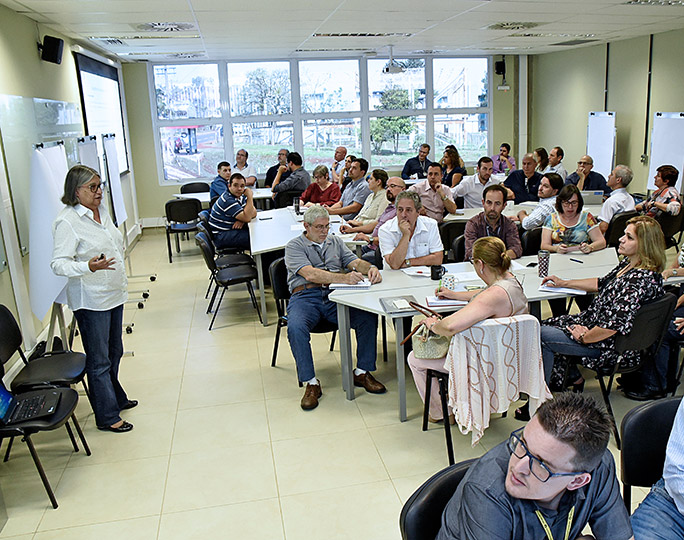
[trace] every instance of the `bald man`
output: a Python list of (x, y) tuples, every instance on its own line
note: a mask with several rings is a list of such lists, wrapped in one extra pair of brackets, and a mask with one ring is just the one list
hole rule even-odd
[(606, 179), (599, 173), (592, 170), (594, 165), (592, 157), (588, 155), (583, 155), (577, 163), (577, 170), (567, 177), (565, 183), (576, 185), (580, 191), (595, 191), (602, 190), (607, 197), (611, 194), (611, 189), (607, 185)]
[(538, 201), (538, 193), (539, 185), (542, 179), (542, 175), (535, 171), (536, 165), (533, 154), (529, 153), (523, 156), (522, 163), (522, 168), (511, 172), (504, 182), (504, 186), (508, 189), (508, 199), (514, 199), (515, 204), (528, 201)]

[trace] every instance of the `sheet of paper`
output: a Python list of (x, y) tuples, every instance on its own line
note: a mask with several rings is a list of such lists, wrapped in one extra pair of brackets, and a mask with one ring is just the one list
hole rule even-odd
[(295, 224), (291, 225), (291, 231), (304, 231), (304, 225), (302, 224)]
[(582, 295), (586, 295), (586, 291), (578, 289), (570, 288), (557, 287), (553, 287), (545, 285), (541, 285), (538, 290), (541, 292), (559, 293), (563, 294)]
[(426, 266), (414, 266), (416, 267), (403, 268), (402, 271), (406, 274), (410, 276), (430, 277), (431, 275), (430, 267)]
[(366, 278), (363, 280), (355, 284), (337, 283), (330, 284), (330, 289), (369, 289), (371, 286), (371, 282)]
[(428, 307), (451, 307), (449, 306), (458, 307), (467, 305), (468, 301), (462, 301), (451, 299), (441, 299), (435, 296), (427, 296), (426, 301)]

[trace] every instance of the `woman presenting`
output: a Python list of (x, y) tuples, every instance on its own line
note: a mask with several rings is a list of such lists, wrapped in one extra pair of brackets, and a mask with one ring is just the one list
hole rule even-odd
[(127, 279), (124, 269), (123, 238), (106, 211), (99, 212), (104, 189), (97, 171), (82, 165), (77, 165), (70, 169), (66, 177), (62, 202), (67, 206), (60, 212), (53, 225), (54, 248), (51, 266), (54, 273), (68, 278), (67, 301), (77, 321), (86, 355), (86, 370), (92, 404), (98, 429), (118, 433), (129, 432), (134, 426), (120, 418), (121, 410), (134, 408), (139, 402), (129, 399), (118, 380), (119, 363), (123, 353), (122, 332), (123, 305), (127, 298)]

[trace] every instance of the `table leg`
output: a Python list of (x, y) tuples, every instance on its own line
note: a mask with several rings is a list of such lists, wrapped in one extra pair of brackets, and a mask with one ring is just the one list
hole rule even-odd
[(532, 315), (540, 321), (541, 321), (541, 301), (532, 301), (528, 303), (529, 307), (530, 313)]
[(347, 399), (352, 401), (355, 397), (354, 392), (353, 378), (352, 376), (353, 370), (350, 334), (350, 322), (349, 309), (347, 306), (337, 303), (338, 329), (338, 338), (340, 349), (340, 356), (343, 390), (345, 390)]
[(394, 319), (395, 325), (396, 356), (397, 381), (399, 404), (399, 418), (401, 422), (405, 422), (407, 418), (406, 401), (405, 363), (404, 358), (404, 346), (400, 344), (404, 338), (404, 324), (402, 318)]
[(262, 259), (261, 254), (256, 254), (256, 258), (258, 277), (258, 282), (260, 298), (261, 307), (262, 321), (263, 326), (268, 326), (267, 311), (263, 271)]

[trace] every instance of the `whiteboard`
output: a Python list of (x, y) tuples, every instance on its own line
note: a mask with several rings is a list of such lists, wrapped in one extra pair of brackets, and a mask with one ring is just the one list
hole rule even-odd
[(656, 174), (656, 169), (662, 165), (672, 165), (677, 168), (680, 174), (676, 184), (677, 189), (681, 192), (682, 178), (684, 167), (684, 152), (682, 152), (682, 142), (684, 138), (684, 113), (678, 112), (655, 112), (651, 136), (651, 149), (649, 163), (649, 174), (647, 187), (650, 191), (656, 189), (654, 178)]
[(113, 206), (113, 215), (111, 216), (116, 226), (121, 226), (127, 219), (127, 214), (125, 206), (120, 178), (119, 165), (117, 154), (116, 140), (114, 135), (109, 135), (102, 138), (104, 150), (108, 183)]
[(606, 180), (614, 168), (615, 154), (616, 130), (616, 116), (615, 112), (590, 112), (588, 117), (587, 140), (587, 154), (593, 158), (594, 165), (592, 170), (602, 174)]

